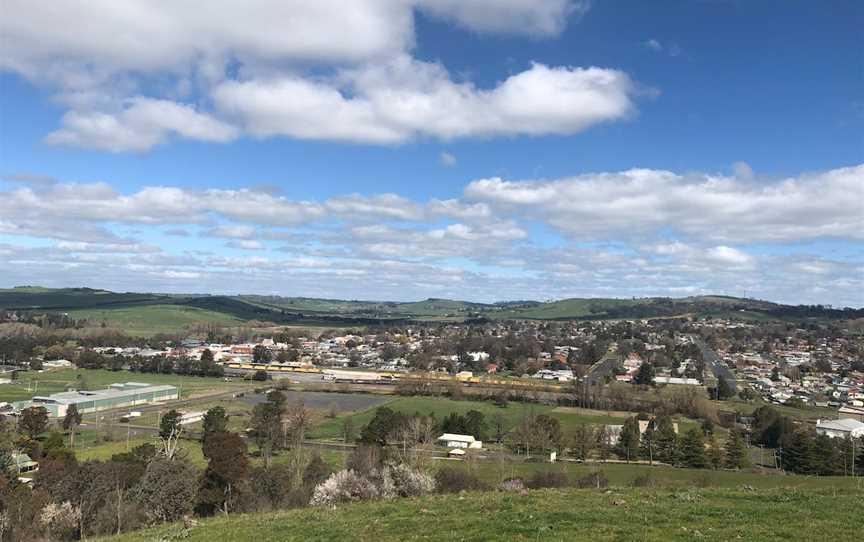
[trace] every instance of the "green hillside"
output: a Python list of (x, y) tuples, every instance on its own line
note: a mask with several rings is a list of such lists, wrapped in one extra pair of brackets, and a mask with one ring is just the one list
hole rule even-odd
[(547, 302), (521, 301), (486, 304), (435, 298), (414, 302), (368, 301), (249, 295), (238, 296), (142, 293), (120, 293), (88, 288), (53, 289), (28, 286), (0, 290), (0, 309), (69, 313), (72, 317), (87, 318), (97, 324), (120, 328), (137, 335), (177, 331), (189, 326), (213, 324), (230, 325), (252, 321), (284, 325), (300, 325), (326, 327), (375, 325), (410, 321), (461, 320), (469, 318), (558, 320), (577, 319), (632, 319), (687, 316), (729, 318), (747, 321), (828, 319), (837, 318), (851, 319), (864, 317), (864, 310), (839, 310), (826, 307), (794, 307), (756, 300), (722, 296), (700, 296), (684, 298), (649, 298), (627, 299), (605, 298), (575, 298)]
[(212, 518), (191, 526), (169, 525), (111, 538), (123, 542), (149, 542), (154, 540), (221, 541), (363, 540), (390, 541), (421, 540), (431, 541), (534, 540), (648, 541), (695, 540), (716, 541), (847, 540), (861, 522), (860, 509), (864, 491), (710, 489), (706, 490), (620, 489), (607, 490), (581, 489), (528, 491), (523, 494), (496, 492), (463, 494), (347, 505), (334, 509), (299, 509), (285, 512)]

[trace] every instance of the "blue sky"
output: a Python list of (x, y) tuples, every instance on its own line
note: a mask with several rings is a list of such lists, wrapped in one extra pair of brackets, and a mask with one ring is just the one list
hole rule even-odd
[(864, 9), (860, 2), (763, 1), (641, 2), (546, 0), (453, 0), (357, 1), (350, 10), (319, 3), (255, 1), (246, 11), (225, 7), (202, 14), (185, 2), (156, 8), (140, 2), (11, 2), (0, 31), (0, 138), (0, 286), (30, 284), (189, 292), (248, 292), (359, 298), (416, 299), (433, 296), (478, 300), (725, 293), (792, 302), (864, 306), (864, 62), (861, 37)]

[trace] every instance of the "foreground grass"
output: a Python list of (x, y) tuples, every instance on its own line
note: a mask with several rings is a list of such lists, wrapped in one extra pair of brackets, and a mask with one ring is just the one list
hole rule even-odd
[(616, 489), (608, 490), (532, 490), (523, 494), (490, 492), (346, 505), (336, 509), (302, 509), (272, 514), (244, 515), (206, 520), (188, 529), (178, 525), (170, 525), (121, 536), (115, 540), (126, 542), (162, 540), (215, 541), (368, 540), (385, 541), (424, 540), (643, 540), (647, 541), (692, 540), (724, 541), (738, 539), (753, 541), (791, 540), (844, 540), (861, 524), (860, 505), (864, 492), (807, 491), (783, 489), (748, 491), (736, 489), (692, 490), (654, 490)]

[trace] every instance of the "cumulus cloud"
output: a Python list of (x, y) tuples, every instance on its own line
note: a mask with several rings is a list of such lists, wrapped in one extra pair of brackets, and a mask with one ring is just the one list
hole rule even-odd
[(480, 89), (469, 83), (455, 83), (441, 65), (400, 56), (389, 63), (342, 71), (336, 78), (325, 81), (312, 81), (298, 77), (283, 77), (270, 80), (228, 81), (218, 86), (213, 93), (217, 107), (239, 121), (249, 133), (262, 137), (279, 135), (302, 139), (381, 143), (399, 143), (423, 137), (451, 140), (456, 138), (577, 133), (597, 123), (624, 119), (634, 108), (631, 98), (634, 88), (628, 76), (621, 71), (598, 68), (551, 67), (537, 63), (527, 70), (509, 77), (491, 89)]
[(11, 0), (5, 3), (0, 28), (6, 43), (0, 54), (0, 69), (16, 72), (56, 91), (56, 100), (72, 108), (62, 116), (60, 128), (47, 135), (47, 143), (116, 152), (142, 152), (176, 138), (225, 143), (246, 133), (256, 137), (282, 136), (303, 139), (391, 144), (427, 137), (442, 139), (576, 133), (598, 123), (623, 119), (632, 109), (633, 84), (623, 72), (599, 68), (550, 67), (539, 63), (487, 89), (468, 82), (455, 83), (443, 66), (410, 57), (415, 44), (414, 17), (417, 10), (472, 31), (543, 38), (558, 35), (569, 22), (589, 9), (588, 0), (353, 0), (288, 1), (258, 0), (242, 3), (221, 2), (205, 9), (187, 0), (159, 2), (69, 0), (65, 2)]
[[(185, 277), (197, 274), (196, 289), (224, 292), (235, 283), (250, 291), (357, 298), (364, 293), (376, 298), (448, 296), (482, 300), (582, 296), (679, 295), (690, 293), (748, 293), (773, 300), (863, 306), (864, 272), (860, 251), (831, 259), (819, 245), (826, 237), (839, 239), (848, 247), (858, 247), (864, 231), (864, 165), (773, 180), (641, 169), (539, 181), (477, 180), (467, 185), (461, 198), (420, 201), (395, 193), (371, 195), (350, 194), (319, 201), (298, 201), (270, 193), (245, 189), (192, 190), (173, 186), (149, 186), (124, 194), (108, 183), (15, 183), (0, 191), (0, 286), (37, 282), (49, 285), (92, 285), (128, 290), (189, 291)], [(214, 244), (247, 252), (199, 253), (200, 240), (177, 236), (160, 248), (129, 236), (130, 225), (141, 235), (196, 231)], [(4, 243), (8, 235), (28, 238), (19, 245)], [(544, 224), (561, 234), (546, 237)], [(798, 253), (785, 255), (794, 241)]]
[(864, 214), (860, 203), (864, 200), (864, 166), (855, 166), (759, 184), (728, 177), (704, 174), (682, 175), (667, 171), (636, 169), (615, 173), (588, 174), (566, 179), (546, 181), (506, 181), (500, 178), (481, 179), (470, 183), (465, 190), (467, 200), (488, 204), (500, 213), (514, 213), (547, 222), (569, 237), (583, 239), (648, 236), (667, 229), (682, 235), (723, 242), (793, 241), (808, 238), (829, 237), (864, 240)]
[(49, 144), (75, 146), (116, 152), (145, 151), (166, 141), (171, 136), (204, 141), (225, 143), (237, 138), (237, 130), (207, 114), (202, 114), (190, 106), (165, 100), (157, 100), (137, 97), (116, 113), (70, 111), (63, 115), (62, 128), (49, 134), (44, 140)]

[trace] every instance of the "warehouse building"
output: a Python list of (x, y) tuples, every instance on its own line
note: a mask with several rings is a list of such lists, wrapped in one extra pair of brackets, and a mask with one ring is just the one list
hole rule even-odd
[(46, 408), (50, 417), (64, 417), (70, 405), (76, 405), (79, 413), (84, 414), (108, 409), (155, 403), (179, 398), (179, 392), (177, 387), (169, 385), (155, 385), (133, 382), (111, 384), (109, 388), (98, 390), (85, 390), (71, 391), (53, 394), (46, 396), (35, 396), (29, 401), (18, 402), (13, 405), (19, 410), (25, 409), (32, 406), (40, 406)]

